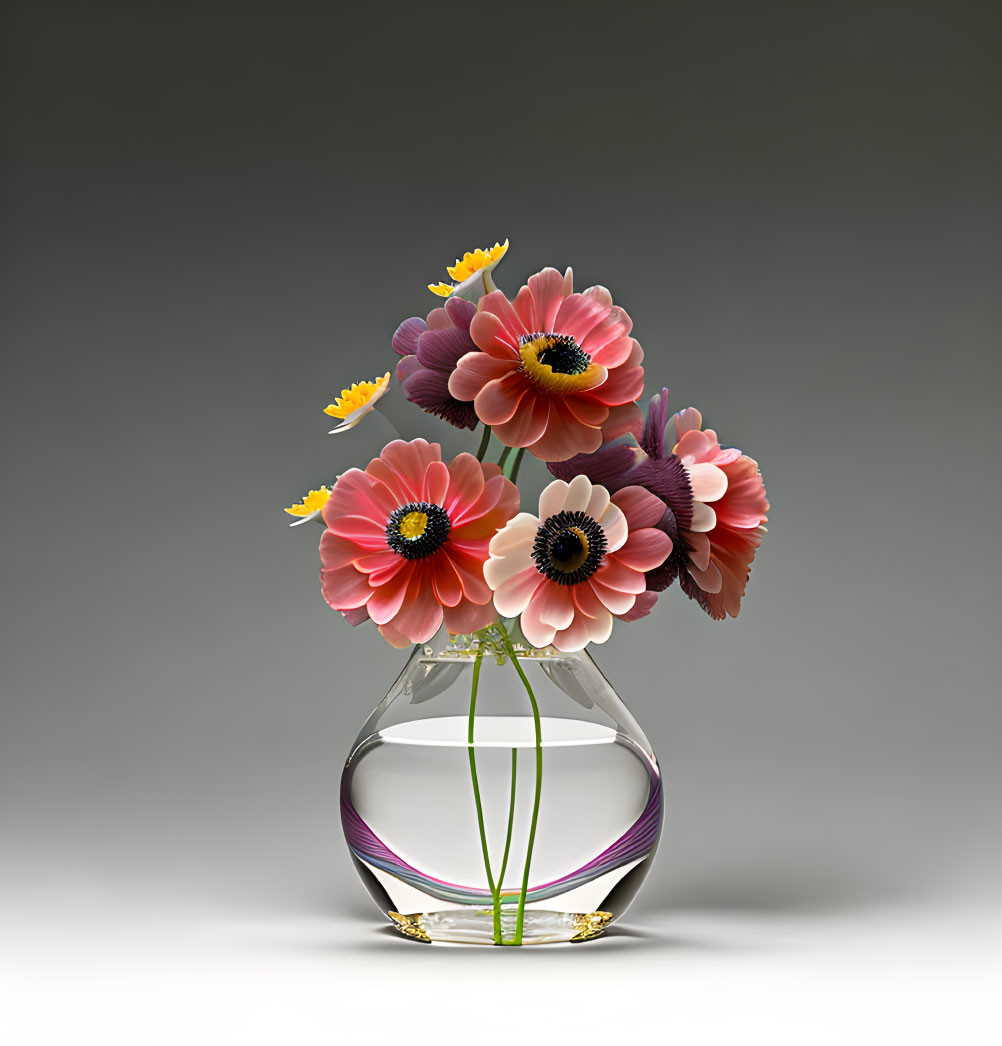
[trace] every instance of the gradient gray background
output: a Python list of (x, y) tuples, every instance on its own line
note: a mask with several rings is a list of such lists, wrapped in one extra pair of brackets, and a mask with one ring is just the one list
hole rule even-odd
[[(398, 322), (435, 304), (424, 289), (461, 250), (511, 237), (497, 282), (510, 292), (542, 264), (574, 265), (580, 286), (603, 281), (634, 317), (652, 391), (661, 384), (761, 462), (774, 511), (740, 619), (716, 625), (673, 590), (650, 619), (621, 629), (595, 656), (646, 729), (664, 765), (669, 813), (661, 853), (633, 920), (687, 909), (774, 912), (953, 903), (1002, 893), (998, 673), (999, 72), (996, 4), (914, 3), (674, 3), (566, 13), (345, 6), (338, 11), (22, 4), (4, 29), (4, 457), (0, 904), (13, 916), (57, 922), (78, 912), (287, 913), (378, 918), (350, 870), (334, 803), (345, 748), (402, 661), (370, 629), (350, 630), (322, 603), (314, 529), (287, 531), (282, 505), (377, 451), (393, 430), (380, 418), (334, 440), (321, 409), (345, 383), (392, 367), (389, 337)], [(406, 436), (441, 432), (393, 391), (385, 412)]]

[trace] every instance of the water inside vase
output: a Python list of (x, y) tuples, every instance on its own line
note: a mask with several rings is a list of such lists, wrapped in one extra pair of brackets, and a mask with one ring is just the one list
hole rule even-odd
[[(488, 883), (472, 785), (467, 716), (442, 715), (391, 724), (360, 739), (349, 759), (342, 783), (342, 816), (346, 837), (360, 875), (375, 900), (405, 934), (424, 940), (497, 944), (493, 904)], [(661, 785), (656, 763), (640, 746), (611, 725), (544, 714), (541, 720), (543, 770), (539, 812), (526, 896), (523, 943), (582, 940), (595, 935), (624, 910), (647, 872), (661, 824)], [(536, 779), (535, 727), (531, 715), (486, 715), (475, 718), (473, 751), (491, 869), (500, 891), (502, 943), (510, 943), (524, 873)]]

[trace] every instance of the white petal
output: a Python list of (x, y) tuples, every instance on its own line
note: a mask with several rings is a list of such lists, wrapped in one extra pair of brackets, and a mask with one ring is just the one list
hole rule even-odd
[(692, 522), (689, 529), (694, 532), (706, 533), (714, 529), (716, 522), (716, 514), (714, 510), (704, 503), (700, 501), (694, 501), (692, 508)]
[(723, 470), (714, 465), (707, 463), (698, 463), (687, 467), (688, 474), (694, 500), (704, 502), (712, 502), (720, 499), (727, 491), (727, 477)]
[(606, 536), (607, 542), (607, 552), (614, 552), (623, 546), (628, 536), (628, 523), (625, 515), (621, 509), (614, 504), (610, 503), (599, 522)]
[(517, 617), (523, 612), (540, 584), (545, 583), (545, 579), (539, 574), (534, 565), (521, 573), (509, 578), (499, 586), (494, 595), (494, 606), (502, 617)]
[(591, 495), (587, 506), (584, 510), (586, 515), (590, 516), (598, 521), (609, 506), (610, 500), (610, 495), (608, 490), (603, 486), (593, 483)]
[(562, 511), (569, 484), (562, 480), (556, 479), (549, 484), (541, 493), (539, 501), (539, 517), (542, 522)]
[(484, 564), (484, 578), (490, 588), (496, 590), (508, 580), (533, 565), (530, 547), (514, 551), (511, 555), (500, 557), (491, 556)]
[(316, 510), (305, 516), (296, 519), (288, 526), (293, 527), (316, 520), (325, 526), (322, 516), (322, 508)]
[(488, 547), (491, 555), (499, 557), (509, 555), (515, 550), (523, 546), (531, 547), (539, 526), (538, 518), (528, 513), (519, 513), (510, 520), (491, 540)]
[(573, 478), (568, 487), (562, 510), (569, 512), (584, 511), (590, 501), (592, 490), (591, 482), (586, 475), (578, 475)]

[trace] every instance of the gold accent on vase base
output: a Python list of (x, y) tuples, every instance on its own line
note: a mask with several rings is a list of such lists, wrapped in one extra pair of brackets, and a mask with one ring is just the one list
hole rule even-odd
[(422, 915), (405, 915), (392, 911), (386, 912), (393, 922), (394, 928), (406, 936), (425, 942), (430, 942), (430, 937), (421, 927), (419, 921)]
[(576, 933), (571, 939), (572, 943), (588, 940), (602, 935), (614, 917), (612, 913), (601, 911), (596, 911), (591, 913), (576, 915), (573, 922)]
[[(476, 927), (471, 938), (471, 927), (483, 921), (492, 922), (493, 910), (487, 908), (456, 913), (461, 920), (473, 919), (465, 925), (441, 925), (443, 915), (448, 921), (453, 912), (403, 914), (392, 911), (387, 912), (396, 930), (406, 936), (426, 943), (436, 940), (454, 943), (499, 943), (490, 940), (490, 927)], [(566, 942), (577, 943), (595, 938), (603, 934), (614, 917), (610, 912), (571, 913), (537, 912), (532, 915), (554, 918), (550, 925), (531, 925), (535, 920), (527, 919), (525, 944)], [(513, 931), (513, 912), (506, 912), (504, 936), (509, 938)], [(512, 939), (505, 939), (501, 943), (512, 946)]]

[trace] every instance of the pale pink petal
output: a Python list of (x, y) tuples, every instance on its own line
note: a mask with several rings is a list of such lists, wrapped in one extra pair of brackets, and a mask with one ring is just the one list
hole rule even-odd
[(692, 496), (695, 501), (710, 502), (718, 500), (727, 492), (727, 475), (723, 470), (714, 465), (706, 463), (697, 463), (686, 467), (692, 492)]
[(592, 484), (590, 496), (587, 504), (583, 510), (586, 515), (596, 520), (600, 519), (610, 503), (610, 495), (607, 488), (599, 484)]
[(492, 556), (504, 556), (521, 547), (531, 549), (540, 522), (538, 518), (528, 513), (522, 512), (514, 516), (497, 534), (490, 542), (490, 552)]
[(567, 482), (558, 479), (550, 482), (541, 493), (539, 500), (539, 521), (544, 521), (563, 510), (569, 486)]
[(320, 551), (323, 567), (334, 568), (352, 565), (356, 558), (366, 555), (365, 550), (361, 548), (354, 541), (335, 535), (328, 528), (321, 537)]
[(642, 395), (644, 387), (644, 371), (642, 366), (624, 364), (608, 371), (607, 379), (598, 387), (590, 389), (587, 394), (608, 407), (634, 402)]
[(580, 474), (573, 478), (569, 484), (564, 498), (563, 511), (570, 512), (583, 512), (590, 502), (592, 491), (592, 484), (586, 475)]
[(524, 328), (528, 331), (536, 332), (539, 328), (536, 322), (531, 291), (527, 286), (523, 286), (519, 291), (512, 304), (515, 312)]
[(546, 647), (552, 643), (556, 630), (550, 626), (545, 625), (540, 619), (538, 613), (541, 601), (541, 593), (548, 587), (553, 586), (553, 582), (546, 582), (545, 586), (541, 586), (530, 600), (520, 619), (520, 626), (525, 637), (532, 646), (539, 648)]
[(613, 298), (611, 292), (605, 287), (601, 285), (593, 285), (582, 292), (583, 295), (593, 298), (605, 305), (612, 306), (613, 302)]
[(610, 637), (613, 629), (614, 619), (612, 614), (603, 608), (603, 612), (599, 613), (596, 617), (588, 620), (587, 625), (589, 633), (589, 640), (594, 643), (599, 644), (606, 642)]
[(537, 611), (539, 619), (544, 625), (548, 625), (559, 631), (568, 628), (575, 616), (575, 608), (573, 598), (569, 586), (551, 583), (540, 588), (534, 599), (539, 603)]
[(709, 431), (701, 431), (693, 429), (688, 431), (678, 439), (674, 451), (683, 463), (688, 466), (698, 462), (711, 462), (719, 450), (719, 445), (713, 433)]
[(535, 569), (531, 554), (531, 546), (524, 546), (503, 557), (496, 557), (492, 556), (483, 564), (483, 573), (487, 584), (495, 591), (501, 587), (509, 580), (531, 567)]
[(706, 504), (700, 501), (694, 501), (692, 507), (692, 520), (689, 529), (694, 532), (700, 532), (705, 533), (713, 530), (716, 524), (716, 512)]
[(643, 572), (632, 569), (619, 561), (615, 555), (607, 555), (593, 576), (591, 580), (609, 588), (636, 595), (645, 590), (646, 582)]
[[(500, 291), (493, 291), (481, 297), (478, 306), (478, 314), (487, 313), (495, 315), (507, 330), (510, 338), (516, 346), (520, 338), (529, 332), (524, 325), (505, 295)], [(471, 323), (471, 336), (473, 331), (473, 323)]]
[(687, 565), (687, 571), (703, 591), (711, 594), (720, 592), (723, 583), (721, 572), (715, 563), (711, 562), (706, 570), (701, 570), (692, 563)]
[[(508, 578), (497, 587), (494, 593), (494, 604), (498, 612), (504, 617), (514, 618), (522, 613), (538, 588), (548, 581), (533, 565)], [(487, 565), (485, 565), (485, 575), (487, 572)]]
[(591, 586), (600, 601), (613, 615), (625, 614), (633, 607), (637, 594), (624, 592), (605, 585), (594, 576), (585, 583)]
[(398, 613), (391, 622), (393, 628), (405, 635), (414, 643), (425, 642), (433, 636), (442, 623), (442, 608), (435, 598), (433, 589), (425, 570), (414, 569), (404, 600)]
[(379, 459), (413, 491), (416, 500), (421, 500), (421, 481), (428, 465), (441, 461), (441, 445), (418, 438), (409, 442), (401, 440), (392, 441), (384, 447)]
[[(632, 328), (632, 321), (624, 309), (617, 307), (611, 307), (608, 316), (590, 332), (581, 345), (582, 349), (592, 357), (608, 344), (629, 334)], [(611, 300), (606, 303), (611, 305)]]
[(429, 312), (426, 319), (427, 326), (429, 330), (436, 330), (445, 329), (453, 326), (452, 322), (445, 308), (443, 307), (438, 307)]
[(754, 460), (742, 455), (737, 461), (722, 466), (728, 481), (726, 496), (715, 505), (719, 521), (724, 525), (745, 529), (754, 529), (766, 520), (769, 506), (762, 477)]
[(412, 645), (412, 640), (391, 625), (381, 625), (377, 627), (382, 637), (393, 647), (397, 649), (405, 649)]
[(567, 628), (557, 632), (552, 642), (557, 649), (567, 652), (574, 652), (584, 649), (590, 638), (592, 620), (582, 615), (572, 619)]
[(608, 612), (590, 584), (586, 582), (571, 587), (573, 598), (578, 611), (588, 617), (595, 619)]
[(683, 530), (682, 535), (684, 543), (689, 555), (689, 559), (698, 570), (705, 570), (710, 562), (711, 548), (710, 540), (706, 534), (699, 533)]
[(702, 429), (702, 418), (700, 412), (695, 408), (690, 407), (677, 412), (668, 422), (666, 429), (666, 445), (673, 447), (673, 452), (677, 454), (677, 442), (689, 431)]
[(629, 531), (629, 524), (625, 514), (616, 503), (617, 495), (613, 495), (611, 501), (598, 521), (605, 533), (608, 552), (613, 552), (622, 547), (627, 538)]

